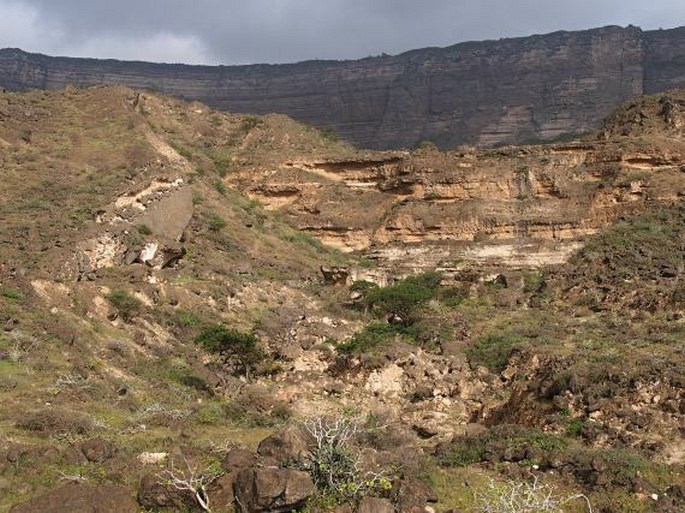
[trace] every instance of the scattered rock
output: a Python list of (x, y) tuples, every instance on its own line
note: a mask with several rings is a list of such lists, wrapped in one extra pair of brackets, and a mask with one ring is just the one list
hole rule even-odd
[(324, 282), (328, 285), (336, 285), (345, 284), (349, 275), (349, 270), (347, 267), (337, 266), (321, 266), (320, 269), (324, 279)]

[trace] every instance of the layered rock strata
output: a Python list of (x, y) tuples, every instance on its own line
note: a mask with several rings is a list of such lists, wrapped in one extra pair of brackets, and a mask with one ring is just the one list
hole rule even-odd
[(578, 32), (564, 32), (495, 41), (461, 43), (447, 48), (427, 48), (393, 56), (383, 56), (351, 61), (312, 61), (285, 65), (195, 66), (48, 57), (12, 49), (0, 50), (0, 86), (9, 89), (60, 88), (68, 84), (113, 83), (152, 89), (183, 98), (200, 100), (217, 109), (253, 113), (279, 112), (321, 127), (330, 127), (343, 137), (367, 149), (411, 147), (427, 139), (446, 149), (463, 143), (485, 146), (554, 139), (595, 129), (616, 105), (638, 94), (658, 92), (685, 84), (685, 28), (647, 32), (631, 26), (624, 28), (613, 26)]

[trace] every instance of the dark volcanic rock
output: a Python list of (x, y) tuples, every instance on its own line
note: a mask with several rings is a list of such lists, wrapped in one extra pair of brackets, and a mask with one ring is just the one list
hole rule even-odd
[(67, 84), (117, 83), (140, 88), (151, 88), (183, 98), (200, 100), (217, 109), (241, 112), (288, 114), (301, 121), (334, 128), (341, 136), (367, 148), (408, 147), (428, 139), (445, 148), (462, 143), (489, 145), (552, 138), (599, 128), (604, 117), (618, 104), (635, 95), (659, 92), (685, 84), (685, 28), (645, 33), (638, 28), (613, 26), (584, 31), (564, 32), (495, 41), (461, 43), (447, 48), (427, 48), (402, 54), (349, 61), (314, 61), (283, 65), (221, 66), (192, 66), (49, 57), (12, 49), (0, 50), (0, 87), (17, 90), (36, 88), (60, 88)]
[(308, 473), (296, 470), (272, 468), (247, 469), (240, 472), (235, 485), (235, 493), (239, 507), (243, 513), (249, 513), (266, 511), (274, 513), (290, 511), (304, 504), (315, 491), (314, 485)]

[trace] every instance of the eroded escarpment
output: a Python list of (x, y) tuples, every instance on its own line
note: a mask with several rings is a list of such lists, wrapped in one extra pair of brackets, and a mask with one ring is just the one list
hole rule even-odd
[(235, 185), (270, 209), (280, 210), (300, 229), (345, 252), (360, 251), (394, 269), (457, 269), (461, 263), (493, 264), (514, 267), (531, 267), (564, 262), (583, 240), (633, 208), (647, 203), (675, 201), (685, 193), (682, 177), (683, 155), (679, 146), (664, 148), (657, 145), (633, 149), (611, 141), (576, 143), (543, 147), (514, 147), (485, 152), (468, 151), (443, 154), (434, 151), (398, 152), (360, 157), (355, 160), (309, 161), (286, 162), (281, 168), (238, 173), (230, 179)]
[(217, 109), (234, 112), (268, 113), (279, 112), (318, 126), (334, 128), (339, 135), (363, 147), (380, 149), (410, 147), (429, 139), (445, 149), (464, 143), (486, 146), (550, 139), (596, 130), (615, 105), (641, 93), (652, 94), (684, 85), (685, 29), (643, 31), (636, 27), (611, 26), (584, 31), (563, 32), (494, 41), (468, 42), (444, 48), (426, 48), (392, 56), (385, 55), (352, 61), (312, 61), (294, 64), (239, 66), (193, 66), (50, 57), (9, 49), (0, 51), (0, 86), (17, 91), (35, 88), (58, 89), (68, 84), (124, 84), (131, 87), (155, 89), (182, 98), (199, 100)]

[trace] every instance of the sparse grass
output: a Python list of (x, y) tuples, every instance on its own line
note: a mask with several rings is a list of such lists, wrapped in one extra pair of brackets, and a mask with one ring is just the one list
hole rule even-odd
[(118, 289), (111, 292), (105, 296), (106, 298), (117, 310), (122, 319), (126, 322), (130, 322), (136, 315), (140, 314), (143, 308), (143, 304), (139, 299), (122, 289)]
[(218, 180), (216, 181), (215, 181), (213, 185), (217, 192), (223, 196), (225, 196), (227, 192), (227, 187), (222, 181)]

